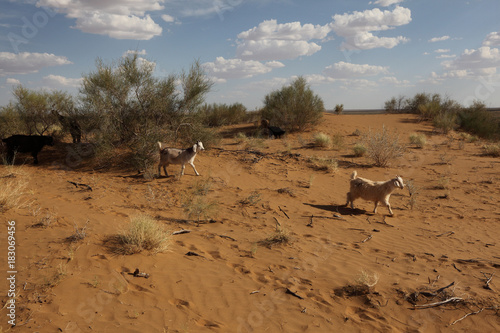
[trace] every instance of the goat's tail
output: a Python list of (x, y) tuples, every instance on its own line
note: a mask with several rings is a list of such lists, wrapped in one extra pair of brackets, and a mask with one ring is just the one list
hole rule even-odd
[(351, 173), (351, 178), (349, 179), (353, 180), (357, 178), (357, 171), (353, 171), (352, 175)]

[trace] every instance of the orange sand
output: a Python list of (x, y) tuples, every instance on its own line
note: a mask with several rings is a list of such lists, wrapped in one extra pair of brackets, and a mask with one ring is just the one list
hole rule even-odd
[[(459, 141), (456, 132), (450, 136), (434, 133), (431, 125), (416, 122), (413, 115), (340, 115), (326, 114), (321, 125), (312, 132), (289, 135), (281, 140), (265, 140), (268, 147), (258, 148), (265, 155), (243, 152), (244, 144), (238, 144), (231, 134), (251, 129), (251, 125), (232, 126), (218, 148), (206, 150), (197, 156), (195, 163), (201, 177), (196, 177), (189, 165), (180, 181), (174, 176), (147, 181), (128, 169), (94, 170), (88, 164), (72, 160), (73, 169), (67, 166), (68, 152), (61, 144), (47, 148), (39, 154), (40, 166), (32, 166), (28, 155), (26, 164), (10, 168), (0, 165), (0, 174), (22, 173), (29, 183), (23, 199), (28, 205), (2, 213), (3, 229), (0, 233), (0, 267), (7, 272), (6, 235), (8, 220), (16, 220), (17, 322), (14, 332), (403, 332), (500, 332), (500, 269), (499, 223), (500, 219), (500, 159), (481, 156), (481, 144)], [(104, 242), (126, 228), (131, 217), (142, 213), (152, 215), (170, 231), (187, 229), (192, 232), (172, 236), (169, 251), (157, 254), (115, 255)], [(352, 147), (359, 137), (351, 135), (354, 131), (380, 130), (383, 125), (392, 131), (397, 130), (405, 143), (412, 132), (426, 133), (429, 143), (422, 149), (409, 148), (404, 156), (385, 168), (369, 167), (369, 159), (352, 157)], [(355, 211), (344, 207), (349, 177), (354, 169), (362, 177), (383, 181), (399, 173), (406, 182), (411, 179), (420, 189), (413, 211), (409, 206), (410, 197), (407, 189), (395, 192), (390, 199), (395, 217), (387, 217), (387, 209), (381, 205), (376, 215), (372, 215), (373, 203), (358, 199)], [(212, 187), (204, 199), (216, 203), (216, 209), (200, 224), (187, 220), (181, 205), (182, 197), (197, 181), (208, 180)], [(343, 147), (339, 150), (314, 148), (310, 146), (314, 132), (343, 135)], [(268, 248), (259, 242), (275, 233), (277, 222), (289, 233), (292, 243)], [(308, 160), (310, 156), (334, 158), (340, 162), (335, 172), (314, 169)], [(459, 297), (464, 301), (425, 309), (414, 309), (411, 300), (420, 305), (439, 301), (450, 297)], [(369, 289), (357, 287), (364, 273), (368, 276), (378, 276), (378, 283)], [(67, 239), (88, 221), (86, 238), (75, 243)], [(6, 307), (0, 311), (0, 332), (9, 330)], [(417, 291), (433, 292), (455, 282), (436, 297), (415, 296)], [(149, 278), (135, 277), (131, 274), (136, 268), (149, 274)], [(4, 282), (0, 287), (2, 305), (8, 301)], [(68, 181), (91, 185), (93, 191), (72, 185)], [(245, 205), (240, 202), (252, 195), (258, 203)], [(490, 290), (483, 288), (487, 277), (493, 273)], [(481, 312), (451, 325), (454, 321), (483, 308)], [(169, 167), (170, 175), (181, 171), (178, 165)], [(44, 227), (33, 226), (41, 222), (49, 225)], [(186, 256), (191, 251), (201, 256)]]

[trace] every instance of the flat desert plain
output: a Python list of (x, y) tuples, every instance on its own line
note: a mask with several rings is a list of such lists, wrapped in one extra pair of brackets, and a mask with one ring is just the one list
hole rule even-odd
[[(85, 150), (62, 142), (39, 153), (40, 165), (32, 166), (30, 156), (21, 155), (14, 166), (0, 166), (2, 189), (22, 183), (19, 202), (1, 213), (3, 224), (0, 239), (2, 276), (8, 276), (7, 233), (8, 221), (15, 221), (15, 328), (9, 326), (9, 282), (1, 283), (0, 332), (410, 332), (500, 332), (500, 159), (482, 155), (483, 142), (466, 140), (457, 133), (439, 134), (428, 123), (418, 122), (415, 115), (343, 115), (325, 114), (320, 125), (310, 132), (293, 133), (276, 140), (235, 139), (236, 133), (256, 130), (251, 123), (223, 128), (221, 144), (199, 153), (194, 164), (202, 176), (196, 177), (190, 165), (179, 179), (180, 165), (168, 166), (170, 176), (148, 180), (118, 162), (103, 168), (84, 158)], [(152, 217), (170, 234), (168, 250), (160, 253), (145, 251), (130, 255), (121, 254), (113, 240), (127, 229), (132, 218), (143, 215)], [(410, 198), (408, 186), (390, 196), (394, 217), (381, 205), (373, 215), (373, 203), (358, 199), (354, 209), (345, 206), (350, 176), (355, 169), (360, 177), (385, 181), (399, 174), (414, 191)], [(353, 147), (368, 131), (379, 132), (384, 127), (407, 145), (404, 155), (384, 167), (373, 167), (370, 158), (353, 156)], [(312, 145), (314, 133), (322, 132), (334, 138), (332, 148), (317, 148)], [(411, 133), (426, 134), (427, 144), (421, 149), (409, 144)]]

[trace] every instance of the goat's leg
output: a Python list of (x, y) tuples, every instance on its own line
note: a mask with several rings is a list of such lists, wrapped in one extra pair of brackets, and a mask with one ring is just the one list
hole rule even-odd
[(378, 205), (379, 201), (375, 201), (375, 205), (373, 213), (376, 214), (376, 212)]
[(185, 164), (182, 164), (181, 171), (181, 176), (184, 175), (185, 168)]
[(389, 204), (388, 198), (385, 202), (385, 204), (387, 207), (391, 216), (394, 215), (392, 210), (391, 207), (390, 202)]
[(190, 164), (192, 167), (196, 175), (199, 176), (199, 174), (196, 169), (194, 163), (191, 162)]

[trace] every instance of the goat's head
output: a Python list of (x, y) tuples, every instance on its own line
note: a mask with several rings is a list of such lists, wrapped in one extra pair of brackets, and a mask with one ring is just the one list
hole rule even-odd
[(193, 151), (196, 152), (201, 151), (205, 149), (201, 141), (199, 141), (194, 145), (193, 146)]
[(394, 181), (394, 185), (399, 188), (402, 189), (403, 189), (405, 185), (404, 184), (403, 180), (400, 176), (396, 176), (393, 180)]
[(43, 139), (45, 144), (51, 146), (55, 145), (54, 144), (54, 141), (52, 136), (44, 136)]

